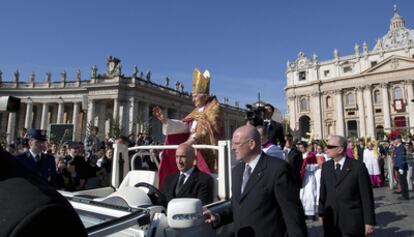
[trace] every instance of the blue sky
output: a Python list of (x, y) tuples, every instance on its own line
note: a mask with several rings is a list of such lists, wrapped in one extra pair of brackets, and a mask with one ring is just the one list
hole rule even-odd
[(349, 0), (343, 1), (327, 0), (253, 1), (219, 0), (200, 1), (196, 0), (150, 0), (73, 0), (67, 1), (45, 0), (30, 1), (14, 0), (5, 0), (0, 2), (0, 68), (3, 72), (3, 80), (11, 80), (16, 69), (20, 70), (22, 80), (27, 80), (31, 72), (35, 71), (38, 79), (44, 80), (46, 72), (51, 71), (54, 79), (58, 78), (59, 73), (63, 70), (67, 71), (69, 79), (74, 79), (77, 68), (81, 69), (82, 77), (86, 79), (90, 72), (90, 67), (96, 64), (100, 73), (105, 70), (107, 56), (112, 55), (122, 60), (124, 74), (130, 75), (134, 64), (143, 71), (151, 70), (154, 81), (162, 83), (167, 75), (174, 85), (176, 80), (185, 82), (185, 90), (190, 90), (192, 72), (194, 68), (209, 69), (212, 75), (211, 92), (217, 95), (221, 101), (225, 95), (231, 102), (239, 101), (241, 105), (255, 101), (259, 91), (264, 100), (273, 104), (285, 112), (286, 104), (284, 89), (286, 85), (285, 73), (287, 60), (295, 60), (299, 51), (304, 51), (307, 56), (317, 53), (320, 60), (330, 59), (334, 48), (338, 48), (340, 55), (347, 55), (353, 53), (354, 44), (366, 41), (372, 50), (376, 39), (387, 33), (394, 3), (398, 5), (400, 15), (405, 18), (407, 27), (414, 28), (414, 0)]

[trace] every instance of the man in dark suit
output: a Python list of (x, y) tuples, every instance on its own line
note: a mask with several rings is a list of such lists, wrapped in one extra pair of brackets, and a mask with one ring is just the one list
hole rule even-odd
[(282, 147), (286, 146), (285, 145), (284, 133), (282, 124), (272, 120), (272, 118), (274, 111), (274, 107), (270, 104), (266, 104), (264, 107), (264, 125), (267, 129), (268, 135), (269, 140), (273, 142), (272, 143), (276, 145), (280, 145)]
[(392, 137), (391, 138), (391, 139), (395, 147), (395, 151), (394, 151), (392, 159), (394, 164), (394, 170), (398, 173), (398, 177), (399, 183), (401, 187), (401, 191), (402, 197), (399, 199), (408, 200), (409, 200), (409, 194), (407, 178), (408, 165), (407, 162), (407, 153), (405, 148), (401, 141), (401, 137), (400, 135), (396, 135)]
[(68, 202), (57, 191), (30, 169), (23, 165), (8, 153), (0, 149), (0, 227), (0, 236), (18, 237), (29, 236), (87, 236), (86, 231), (79, 217)]
[(327, 146), (327, 155), (333, 159), (326, 162), (322, 165), (319, 205), (319, 215), (324, 228), (324, 236), (331, 237), (331, 236), (340, 237), (361, 237), (370, 234), (374, 231), (375, 219), (374, 204), (373, 193), (368, 172), (363, 162), (360, 162), (346, 156), (347, 141), (344, 137), (334, 135), (330, 137)]
[(35, 129), (31, 129), (28, 134), (29, 144), (29, 150), (20, 155), (16, 157), (20, 162), (28, 168), (42, 177), (49, 183), (56, 187), (57, 185), (57, 177), (55, 161), (54, 157), (48, 154), (43, 153), (46, 149), (46, 130)]
[(167, 176), (164, 182), (163, 189), (162, 191), (165, 195), (168, 202), (174, 198), (196, 198), (200, 199), (203, 205), (210, 204), (213, 200), (213, 189), (214, 187), (213, 178), (208, 174), (201, 172), (194, 163), (195, 159), (195, 152), (192, 146), (184, 143), (177, 148), (176, 153), (176, 163), (177, 167), (180, 172)]
[(292, 176), (297, 187), (300, 189), (302, 188), (302, 184), (301, 171), (303, 160), (303, 156), (301, 152), (296, 148), (293, 142), (293, 137), (290, 133), (285, 136), (286, 143), (285, 144), (284, 150), (286, 153), (286, 160), (290, 167)]
[(297, 189), (290, 174), (288, 163), (280, 159), (275, 159), (266, 155), (261, 152), (260, 135), (254, 126), (247, 125), (239, 128), (233, 133), (232, 146), (236, 160), (241, 162), (232, 169), (232, 191), (231, 206), (219, 213), (214, 213), (208, 210), (204, 212), (207, 223), (213, 223), (213, 225), (219, 225), (234, 221), (234, 234), (238, 237), (245, 236), (254, 237), (272, 237), (293, 236), (298, 237), (303, 236), (307, 236), (307, 231), (304, 213)]

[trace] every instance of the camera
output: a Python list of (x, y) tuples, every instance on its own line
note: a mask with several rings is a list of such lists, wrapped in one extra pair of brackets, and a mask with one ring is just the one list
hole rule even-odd
[(254, 126), (263, 125), (264, 123), (264, 107), (260, 106), (256, 107), (252, 105), (248, 104), (246, 104), (247, 112), (246, 110), (245, 118), (248, 123)]

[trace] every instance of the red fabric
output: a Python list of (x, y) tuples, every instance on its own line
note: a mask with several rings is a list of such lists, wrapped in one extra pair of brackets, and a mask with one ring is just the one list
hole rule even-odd
[(205, 173), (206, 173), (210, 174), (211, 172), (201, 152), (199, 151), (201, 150), (197, 150), (197, 155), (196, 159), (197, 161), (197, 166), (199, 170)]
[[(178, 172), (178, 170), (175, 159), (175, 149), (165, 149), (162, 154), (162, 158), (160, 164), (159, 171), (158, 169), (159, 177), (159, 189), (162, 190), (162, 187), (164, 180), (165, 177), (171, 174)], [(164, 145), (175, 145), (180, 144), (184, 142), (188, 139), (189, 135), (189, 133), (184, 133), (182, 134), (177, 134), (167, 135), (165, 139)]]
[(316, 157), (314, 152), (309, 152), (307, 155), (307, 156), (303, 161), (300, 173), (301, 173), (301, 178), (303, 183), (305, 173), (305, 169), (307, 164), (317, 164), (317, 162)]
[[(158, 172), (159, 174), (159, 190), (162, 190), (164, 178), (169, 175), (175, 173), (179, 171), (176, 164), (175, 155), (176, 149), (165, 149), (162, 154), (162, 158)], [(164, 145), (178, 145), (186, 141), (189, 137), (189, 133), (183, 133), (181, 134), (177, 134), (167, 135), (165, 139)], [(197, 151), (197, 156), (196, 158), (197, 162), (197, 166), (199, 170), (206, 173), (211, 173), (200, 151)]]
[(382, 187), (382, 182), (381, 175), (370, 175), (370, 177), (371, 183), (373, 187)]

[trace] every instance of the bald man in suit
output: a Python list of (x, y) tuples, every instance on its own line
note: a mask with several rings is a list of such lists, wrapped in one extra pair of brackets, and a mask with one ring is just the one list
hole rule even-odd
[(244, 236), (255, 237), (285, 237), (286, 235), (298, 237), (307, 236), (307, 230), (303, 208), (299, 196), (297, 187), (291, 175), (289, 165), (284, 160), (272, 158), (261, 152), (260, 135), (255, 127), (250, 125), (246, 125), (239, 128), (234, 132), (232, 140), (235, 159), (241, 162), (232, 169), (232, 190), (231, 207), (229, 207), (219, 213), (214, 213), (206, 209), (204, 213), (207, 222), (217, 226), (233, 221), (234, 225), (234, 236), (240, 237)]
[(210, 204), (213, 200), (213, 179), (210, 175), (199, 170), (195, 164), (194, 166), (195, 156), (195, 151), (193, 147), (187, 143), (183, 143), (177, 148), (176, 153), (176, 164), (179, 172), (173, 174), (166, 177), (163, 187), (163, 191), (168, 201), (174, 198), (196, 198), (200, 199), (203, 205)]

